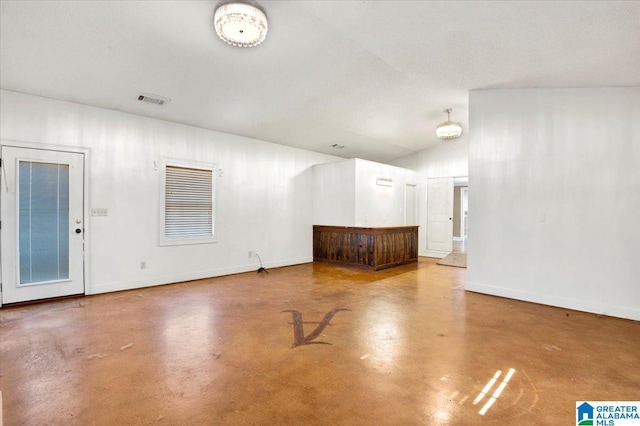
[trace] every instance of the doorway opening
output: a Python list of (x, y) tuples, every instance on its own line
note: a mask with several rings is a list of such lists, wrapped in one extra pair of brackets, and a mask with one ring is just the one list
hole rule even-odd
[(432, 178), (427, 179), (427, 245), (426, 256), (431, 257), (442, 258), (454, 251), (466, 253), (466, 247), (468, 223), (468, 176)]
[(453, 234), (453, 252), (466, 253), (466, 249), (468, 222), (468, 177), (455, 177), (454, 181)]

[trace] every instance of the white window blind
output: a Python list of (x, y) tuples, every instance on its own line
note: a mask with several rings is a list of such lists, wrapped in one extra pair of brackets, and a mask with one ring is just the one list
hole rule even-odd
[(207, 238), (212, 238), (214, 230), (213, 217), (213, 170), (173, 166), (167, 165), (165, 171), (165, 239), (172, 240)]

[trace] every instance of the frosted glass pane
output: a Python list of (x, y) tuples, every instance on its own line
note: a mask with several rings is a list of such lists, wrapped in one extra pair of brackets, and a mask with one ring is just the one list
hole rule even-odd
[(19, 163), (19, 234), (20, 284), (66, 279), (69, 277), (69, 165), (26, 162)]

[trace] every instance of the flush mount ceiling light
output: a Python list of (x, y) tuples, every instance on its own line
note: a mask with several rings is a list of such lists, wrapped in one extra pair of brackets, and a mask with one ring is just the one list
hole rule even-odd
[(449, 140), (457, 138), (461, 136), (462, 132), (462, 126), (458, 123), (450, 121), (450, 114), (452, 110), (451, 108), (447, 108), (445, 111), (448, 117), (446, 122), (439, 125), (436, 130), (436, 134), (439, 139)]
[(243, 3), (230, 3), (222, 5), (215, 10), (214, 21), (217, 35), (225, 42), (231, 45), (241, 47), (253, 47), (263, 42), (266, 37), (268, 30), (268, 23), (265, 14), (259, 9), (251, 5)]

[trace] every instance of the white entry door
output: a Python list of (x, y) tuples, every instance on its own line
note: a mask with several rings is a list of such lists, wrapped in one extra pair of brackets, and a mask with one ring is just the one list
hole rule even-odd
[(453, 198), (454, 184), (452, 176), (444, 178), (429, 178), (427, 185), (427, 250), (431, 256), (442, 257), (452, 251), (453, 245)]
[(11, 303), (84, 293), (84, 236), (83, 197), (84, 154), (4, 146), (1, 149), (2, 167), (0, 191), (1, 241), (2, 303)]

